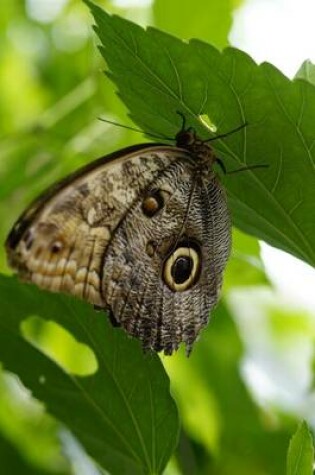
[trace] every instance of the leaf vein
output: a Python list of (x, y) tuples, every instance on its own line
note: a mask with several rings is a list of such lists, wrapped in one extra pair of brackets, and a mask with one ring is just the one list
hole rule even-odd
[[(115, 385), (125, 404), (130, 417), (133, 424), (141, 446), (143, 451), (144, 456), (149, 468), (150, 466), (150, 462), (146, 447), (143, 438), (137, 421), (130, 406), (129, 402), (126, 398), (124, 392), (121, 387), (119, 383), (109, 369), (105, 360), (102, 354), (101, 355), (102, 362), (108, 373)], [(81, 321), (77, 317), (76, 312), (67, 304), (70, 310), (88, 338), (91, 343), (93, 348), (97, 347), (93, 337), (87, 329), (83, 326)], [(116, 431), (120, 436), (133, 455), (141, 464), (141, 460), (139, 456), (134, 450), (129, 443), (121, 433), (117, 430), (116, 426), (111, 423)], [(101, 415), (103, 414), (102, 410), (95, 401), (86, 394), (86, 396), (100, 413)], [(83, 392), (85, 393), (84, 389), (79, 385)], [(80, 381), (76, 379), (77, 383)]]

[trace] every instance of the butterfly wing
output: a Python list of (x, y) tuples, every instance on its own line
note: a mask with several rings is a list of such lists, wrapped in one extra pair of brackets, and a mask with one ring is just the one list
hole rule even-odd
[(176, 350), (181, 342), (185, 342), (188, 353), (200, 331), (207, 323), (210, 311), (217, 302), (222, 280), (222, 275), (230, 250), (230, 223), (224, 191), (213, 173), (204, 177), (197, 173), (195, 167), (183, 152), (181, 156), (166, 168), (160, 171), (154, 181), (153, 188), (149, 187), (140, 199), (136, 200), (117, 229), (104, 255), (104, 273), (102, 283), (102, 294), (115, 319), (131, 334), (139, 338), (145, 348), (149, 348), (169, 354)]
[(52, 188), (32, 204), (16, 223), (6, 241), (6, 246), (9, 262), (24, 280), (33, 282), (43, 288), (53, 291), (66, 292), (85, 299), (93, 304), (104, 307), (105, 303), (102, 293), (101, 284), (103, 273), (103, 261), (106, 250), (117, 228), (134, 202), (154, 179), (158, 173), (176, 159), (176, 155), (169, 153), (169, 147), (159, 149), (157, 154), (157, 145), (146, 144), (126, 149), (96, 161), (67, 178)]
[(111, 311), (114, 320), (121, 324), (128, 333), (139, 338), (144, 347), (171, 354), (183, 340), (189, 352), (202, 327), (206, 325), (210, 311), (217, 302), (223, 271), (230, 250), (230, 225), (224, 192), (213, 173), (199, 174), (189, 153), (175, 147), (144, 145), (122, 151), (93, 163), (54, 187), (33, 204), (21, 217), (11, 231), (6, 244), (9, 261), (22, 278), (52, 291), (67, 292)]

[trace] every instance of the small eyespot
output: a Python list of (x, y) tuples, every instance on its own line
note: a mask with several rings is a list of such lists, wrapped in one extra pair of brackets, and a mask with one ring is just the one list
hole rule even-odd
[(62, 249), (63, 247), (63, 243), (60, 241), (56, 241), (52, 244), (51, 248), (51, 252), (55, 254), (59, 253)]
[(163, 279), (170, 289), (176, 292), (181, 292), (189, 289), (196, 283), (199, 277), (201, 268), (201, 259), (199, 250), (194, 246), (179, 245), (168, 257), (164, 263), (163, 272)]
[(145, 215), (149, 217), (153, 217), (164, 205), (164, 198), (162, 193), (161, 190), (151, 190), (147, 196), (144, 199), (142, 203), (142, 210)]

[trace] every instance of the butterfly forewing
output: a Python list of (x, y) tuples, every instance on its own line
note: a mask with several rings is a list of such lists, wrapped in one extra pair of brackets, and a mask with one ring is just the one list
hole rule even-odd
[(172, 155), (162, 151), (157, 153), (155, 148), (150, 146), (139, 146), (137, 150), (123, 151), (112, 160), (106, 158), (95, 163), (62, 182), (33, 204), (22, 216), (14, 227), (7, 240), (7, 249), (11, 265), (18, 270), (21, 277), (49, 290), (66, 292), (85, 299), (94, 304), (104, 307), (104, 299), (101, 293), (101, 280), (103, 273), (103, 258), (106, 248), (119, 224), (134, 201), (155, 177), (157, 173), (175, 159)]

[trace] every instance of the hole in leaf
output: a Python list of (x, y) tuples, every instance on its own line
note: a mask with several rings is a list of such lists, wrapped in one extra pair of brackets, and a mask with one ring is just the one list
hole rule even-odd
[(217, 132), (217, 128), (213, 122), (211, 120), (207, 114), (201, 114), (203, 115), (199, 115), (199, 119), (203, 126), (205, 126), (210, 132), (215, 133)]
[[(52, 321), (46, 321), (35, 315), (24, 320), (21, 324), (21, 332), (24, 338), (38, 349), (57, 363), (67, 372), (75, 375), (86, 376), (94, 374), (98, 370), (98, 365), (96, 357), (93, 351), (85, 344), (79, 342), (74, 338), (72, 334), (65, 329), (60, 325)], [(47, 378), (42, 374), (40, 382), (43, 384)]]

